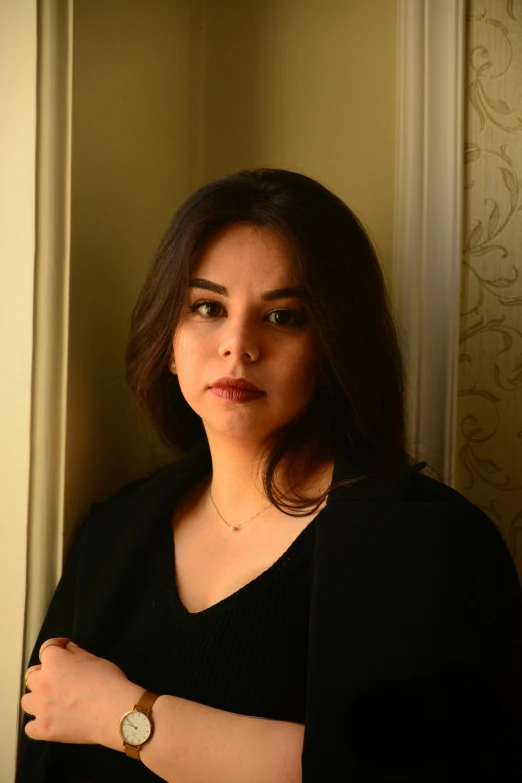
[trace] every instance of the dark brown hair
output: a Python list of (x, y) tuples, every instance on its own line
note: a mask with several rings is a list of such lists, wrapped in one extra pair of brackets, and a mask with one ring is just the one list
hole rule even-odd
[(292, 488), (318, 468), (342, 446), (349, 448), (358, 474), (367, 476), (410, 462), (405, 446), (403, 366), (383, 277), (374, 247), (358, 219), (345, 203), (320, 183), (302, 174), (280, 169), (257, 169), (238, 172), (202, 186), (179, 209), (161, 243), (132, 314), (130, 334), (126, 354), (126, 380), (141, 411), (145, 413), (163, 442), (186, 452), (207, 437), (201, 419), (184, 400), (177, 377), (169, 371), (173, 335), (185, 307), (190, 274), (212, 234), (229, 223), (244, 223), (273, 228), (283, 233), (294, 248), (294, 270), (299, 285), (303, 287), (321, 363), (316, 391), (306, 411), (271, 434), (264, 447), (262, 462), (264, 494), (279, 509), (309, 509), (299, 517), (311, 513), (309, 506), (319, 507), (327, 493), (310, 501), (295, 491), (292, 496), (298, 503), (289, 504), (275, 483), (275, 475), (282, 475)]

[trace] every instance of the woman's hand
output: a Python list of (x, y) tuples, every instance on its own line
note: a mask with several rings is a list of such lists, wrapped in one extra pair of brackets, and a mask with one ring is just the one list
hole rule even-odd
[(41, 647), (39, 656), (41, 664), (30, 667), (26, 674), (26, 685), (30, 691), (21, 698), (22, 711), (36, 718), (25, 725), (25, 733), (30, 739), (79, 744), (101, 744), (123, 751), (123, 742), (118, 733), (119, 719), (138, 700), (144, 689), (131, 683), (120, 668), (108, 660), (100, 658), (73, 644), (63, 637), (45, 640)]

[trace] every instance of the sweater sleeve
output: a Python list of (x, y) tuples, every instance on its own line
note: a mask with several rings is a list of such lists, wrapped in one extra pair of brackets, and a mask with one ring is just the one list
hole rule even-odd
[(325, 518), (316, 556), (317, 567), (312, 606), (308, 699), (303, 756), (303, 783), (334, 779), (354, 783), (462, 783), (519, 783), (522, 779), (522, 590), (513, 559), (498, 529), (484, 513), (463, 498), (445, 493), (445, 501), (406, 502), (394, 509), (388, 504), (344, 504), (345, 517), (333, 512), (331, 521)]
[[(48, 608), (42, 625), (35, 642), (28, 666), (39, 664), (39, 650), (45, 640), (56, 637), (74, 638), (74, 629), (77, 574), (82, 551), (82, 544), (85, 529), (97, 504), (93, 504), (87, 517), (79, 527), (64, 565), (63, 571)], [(52, 743), (45, 741), (37, 741), (30, 738), (25, 734), (25, 725), (34, 718), (23, 713), (20, 706), (20, 733), (18, 747), (15, 783), (46, 783), (51, 780), (56, 783), (67, 780), (63, 776), (66, 772), (52, 769)]]
[(383, 773), (379, 780), (429, 781), (472, 780), (476, 783), (519, 783), (522, 779), (522, 588), (512, 557), (496, 526), (477, 507), (464, 503), (450, 506), (447, 518), (447, 549), (436, 590), (440, 597), (440, 613), (435, 613), (426, 620), (432, 628), (435, 655), (428, 666), (411, 659), (402, 671), (398, 668), (396, 677), (384, 677), (365, 684), (355, 696), (351, 711), (357, 718), (351, 726), (351, 736), (358, 753), (375, 762), (375, 769)]

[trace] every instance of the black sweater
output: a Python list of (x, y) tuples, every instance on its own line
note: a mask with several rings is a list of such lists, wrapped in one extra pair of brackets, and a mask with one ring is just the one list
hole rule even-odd
[[(304, 629), (297, 621), (289, 631), (284, 607), (298, 596), (307, 601), (298, 584), (298, 570), (280, 577), (275, 567), (235, 598), (226, 599), (218, 609), (207, 610), (208, 622), (216, 612), (222, 613), (219, 632), (230, 634), (222, 659), (229, 665), (227, 682), (204, 682), (186, 666), (180, 681), (172, 681), (172, 689), (191, 686), (191, 699), (206, 698), (251, 714), (280, 709), (279, 717), (302, 716), (299, 655), (306, 656), (306, 693), (302, 769), (302, 783), (321, 783), (332, 780), (354, 783), (462, 783), (520, 783), (522, 775), (522, 588), (511, 554), (493, 522), (457, 492), (421, 474), (422, 464), (399, 467), (352, 487), (333, 489), (309, 532), (306, 528), (294, 549), (306, 549), (308, 534), (313, 532), (313, 571), (306, 651), (298, 640)], [(208, 444), (201, 443), (182, 459), (151, 477), (128, 485), (107, 501), (94, 507), (77, 535), (28, 662), (36, 665), (41, 644), (52, 637), (66, 636), (94, 655), (107, 658), (120, 634), (133, 632), (122, 612), (122, 592), (139, 600), (135, 574), (144, 561), (164, 551), (165, 526), (187, 485), (212, 469)], [(34, 742), (22, 734), (18, 757), (16, 783), (63, 783), (63, 766), (56, 770), (55, 761), (69, 751), (63, 743)], [(261, 669), (247, 671), (244, 651), (237, 648), (249, 614), (258, 611), (274, 638), (264, 635), (256, 660)], [(281, 655), (286, 642), (295, 644), (291, 668), (283, 660), (279, 670), (294, 679), (278, 702), (276, 685), (264, 695), (256, 690), (259, 677), (278, 672), (274, 655)], [(144, 681), (142, 666), (152, 668), (146, 658), (116, 659), (128, 676), (144, 687), (162, 691), (159, 680)], [(336, 454), (333, 482), (359, 475), (348, 444)], [(127, 762), (129, 774), (139, 775), (140, 763), (104, 748), (92, 751)], [(199, 676), (211, 677), (211, 662), (201, 646)], [(205, 643), (201, 624), (199, 637), (192, 635), (191, 650)], [(174, 567), (172, 550), (165, 564), (172, 578)], [(185, 617), (195, 628), (206, 616)], [(135, 654), (142, 657), (147, 650), (141, 645)], [(156, 630), (148, 638), (165, 639)], [(147, 623), (155, 616), (147, 606)], [(173, 666), (163, 672), (174, 678)], [(130, 778), (114, 774), (111, 781)], [(141, 639), (147, 638), (139, 619)], [(177, 656), (184, 658), (178, 639)]]
[[(170, 517), (165, 522), (159, 546), (150, 553), (144, 570), (140, 566), (140, 580), (145, 586), (138, 604), (123, 616), (121, 626), (114, 626), (114, 637), (107, 647), (105, 657), (118, 665), (129, 679), (156, 693), (173, 695), (231, 712), (305, 724), (308, 621), (313, 570), (313, 554), (315, 519), (300, 533), (282, 556), (258, 577), (220, 602), (200, 612), (191, 613), (183, 605), (177, 591), (174, 566), (174, 543)], [(100, 745), (57, 746), (57, 780), (61, 781), (67, 769), (66, 779), (103, 783), (124, 780), (130, 783), (162, 780), (144, 765)]]

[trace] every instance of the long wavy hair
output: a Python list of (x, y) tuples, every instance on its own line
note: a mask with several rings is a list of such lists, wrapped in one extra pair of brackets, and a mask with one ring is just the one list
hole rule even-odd
[[(281, 512), (304, 510), (303, 517), (319, 507), (328, 493), (355, 480), (337, 482), (316, 498), (306, 498), (293, 488), (323, 465), (340, 448), (348, 448), (359, 479), (411, 462), (405, 444), (403, 364), (382, 272), (371, 241), (355, 214), (342, 200), (314, 179), (289, 170), (263, 168), (238, 172), (202, 186), (179, 208), (159, 247), (133, 312), (126, 354), (126, 382), (133, 393), (138, 410), (144, 414), (164, 443), (185, 452), (207, 439), (202, 420), (184, 400), (177, 377), (169, 369), (173, 337), (184, 310), (190, 275), (212, 235), (227, 224), (243, 223), (276, 229), (284, 234), (293, 248), (294, 271), (304, 294), (320, 362), (318, 381), (313, 398), (303, 413), (268, 436), (261, 453), (260, 465), (265, 495)], [(294, 492), (284, 493), (276, 477)]]

